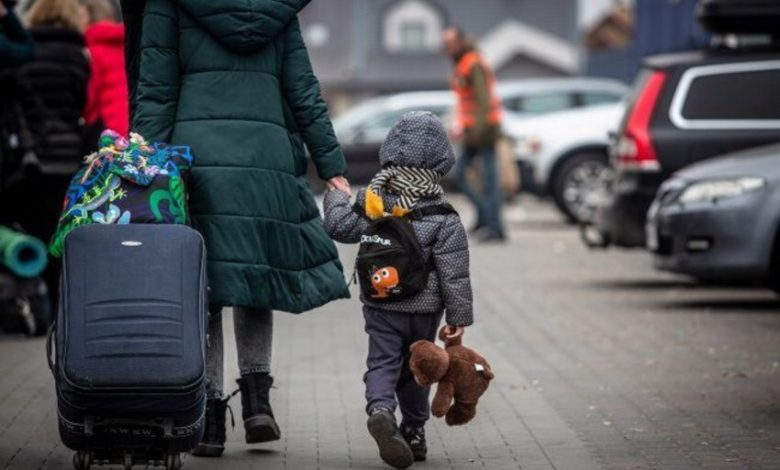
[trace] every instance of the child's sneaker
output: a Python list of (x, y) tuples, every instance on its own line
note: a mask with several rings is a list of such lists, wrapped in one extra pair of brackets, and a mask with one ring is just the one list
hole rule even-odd
[(401, 430), (402, 434), (412, 451), (415, 461), (425, 461), (427, 457), (427, 444), (424, 427), (410, 428), (402, 425)]
[(396, 423), (395, 417), (390, 411), (383, 408), (378, 408), (371, 411), (367, 424), (368, 430), (377, 443), (382, 460), (389, 465), (395, 468), (404, 469), (412, 465), (414, 461), (414, 456), (412, 450), (400, 431)]

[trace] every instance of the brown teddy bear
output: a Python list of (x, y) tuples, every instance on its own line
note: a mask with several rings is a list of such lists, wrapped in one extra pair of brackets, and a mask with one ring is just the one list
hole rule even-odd
[(438, 381), (438, 387), (431, 406), (432, 415), (439, 417), (446, 416), (446, 423), (451, 426), (465, 424), (475, 417), (478, 398), (486, 391), (494, 375), (488, 362), (473, 350), (462, 345), (460, 337), (450, 340), (445, 339), (445, 327), (439, 331), (439, 338), (446, 344), (444, 349), (431, 342), (424, 340), (417, 341), (410, 346), (411, 355), (409, 364), (416, 381), (423, 386), (430, 386)]

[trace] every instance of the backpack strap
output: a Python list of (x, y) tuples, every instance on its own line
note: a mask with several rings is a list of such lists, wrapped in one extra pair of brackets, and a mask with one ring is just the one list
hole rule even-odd
[[(450, 203), (441, 203), (443, 204), (432, 205), (412, 210), (407, 216), (410, 220), (419, 220), (427, 216), (438, 215), (459, 214)], [(359, 215), (368, 219), (368, 217), (365, 213), (365, 209), (356, 201), (352, 206), (352, 210)]]
[(433, 205), (414, 209), (408, 216), (409, 218), (415, 220), (419, 220), (427, 216), (438, 215), (458, 214), (454, 207), (449, 203), (445, 203), (441, 204)]

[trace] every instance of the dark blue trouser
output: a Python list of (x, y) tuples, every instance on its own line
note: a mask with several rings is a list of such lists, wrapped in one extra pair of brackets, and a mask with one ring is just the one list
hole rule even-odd
[[(496, 149), (492, 146), (480, 149), (465, 148), (457, 162), (456, 169), (457, 181), (460, 189), (477, 209), (479, 226), (486, 227), (497, 234), (503, 234), (504, 230), (501, 218), (502, 191), (500, 185)], [(482, 193), (478, 194), (468, 182), (467, 173), (472, 164), (479, 157), (482, 161)]]
[(379, 406), (394, 412), (398, 404), (403, 418), (402, 424), (408, 427), (422, 427), (430, 416), (429, 393), (431, 387), (423, 387), (417, 384), (408, 366), (409, 348), (413, 342), (423, 339), (434, 341), (443, 312), (428, 314), (414, 314), (393, 312), (364, 306), (365, 330), (369, 337), (369, 348), (367, 360), (367, 369), (364, 378), (366, 388), (367, 412)]

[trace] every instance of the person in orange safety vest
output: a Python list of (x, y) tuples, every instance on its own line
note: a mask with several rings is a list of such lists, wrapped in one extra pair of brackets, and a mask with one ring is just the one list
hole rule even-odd
[[(449, 27), (443, 32), (442, 39), (444, 49), (454, 62), (454, 70), (451, 82), (452, 88), (457, 97), (455, 121), (453, 131), (455, 137), (462, 140), (464, 149), (456, 167), (457, 179), (462, 192), (467, 196), (477, 209), (478, 217), (476, 225), (472, 230), (483, 241), (502, 241), (505, 237), (501, 215), (502, 194), (498, 176), (496, 146), (501, 134), (502, 107), (496, 92), (496, 81), (494, 73), (480, 52), (475, 48), (471, 39), (458, 27)], [(467, 179), (467, 173), (472, 164), (478, 159), (482, 159), (482, 168), (483, 188), (481, 194), (473, 189)]]

